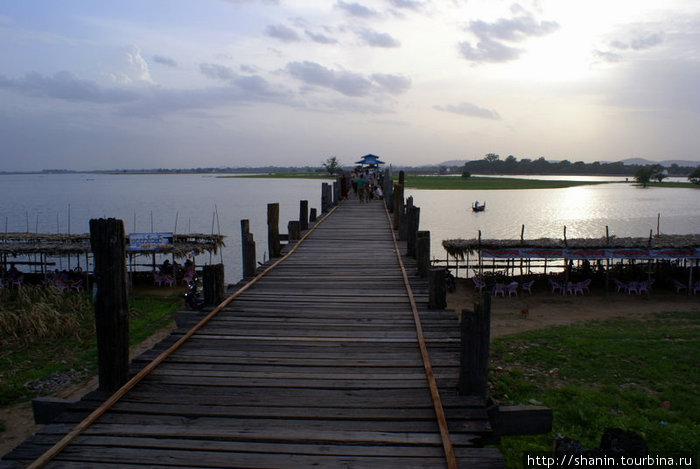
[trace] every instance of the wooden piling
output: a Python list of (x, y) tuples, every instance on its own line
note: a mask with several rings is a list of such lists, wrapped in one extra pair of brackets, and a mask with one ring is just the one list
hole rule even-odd
[(321, 205), (321, 209), (322, 213), (327, 213), (332, 206), (333, 202), (333, 191), (332, 186), (328, 183), (322, 183)]
[(421, 278), (425, 278), (428, 273), (428, 269), (430, 265), (430, 231), (418, 231), (416, 236), (416, 259), (417, 273)]
[(90, 219), (91, 249), (93, 253), (95, 281), (97, 285), (97, 292), (95, 300), (95, 319), (98, 355), (99, 390), (111, 393), (117, 390), (128, 380), (129, 368), (129, 313), (127, 297), (126, 270), (126, 239), (122, 220), (111, 219)]
[(408, 232), (408, 217), (412, 209), (413, 205), (413, 197), (411, 196), (406, 199), (406, 202), (403, 208), (399, 210), (398, 240), (402, 241), (406, 241)]
[(308, 200), (300, 200), (300, 207), (299, 216), (300, 230), (303, 231), (308, 230), (309, 226), (309, 211)]
[(301, 237), (300, 222), (297, 220), (292, 220), (288, 222), (288, 241), (298, 241)]
[(253, 235), (250, 231), (249, 226), (249, 220), (245, 219), (241, 219), (241, 236), (242, 258), (242, 275), (245, 279), (254, 276), (256, 269), (256, 248)]
[(309, 222), (316, 222), (317, 218), (317, 210), (316, 208), (312, 208), (310, 209), (309, 218)]
[(446, 298), (445, 269), (438, 267), (428, 267), (428, 273), (429, 305), (429, 309), (437, 309), (441, 310), (446, 308), (447, 305)]
[(279, 203), (271, 203), (267, 205), (268, 244), (269, 258), (273, 258), (280, 257), (281, 249), (279, 230)]
[(460, 365), (460, 374), (458, 384), (458, 391), (460, 395), (468, 395), (486, 398), (488, 387), (488, 371), (490, 336), (490, 320), (491, 298), (488, 293), (484, 292), (479, 303), (474, 305), (474, 311), (462, 310)]
[(203, 292), (204, 300), (206, 305), (217, 305), (223, 301), (225, 295), (224, 272), (224, 265), (220, 263), (219, 264), (209, 265), (205, 265), (203, 268)]
[(412, 206), (409, 213), (407, 215), (406, 231), (407, 251), (407, 256), (416, 259), (416, 252), (417, 232), (419, 227), (420, 215), (420, 208), (416, 206)]

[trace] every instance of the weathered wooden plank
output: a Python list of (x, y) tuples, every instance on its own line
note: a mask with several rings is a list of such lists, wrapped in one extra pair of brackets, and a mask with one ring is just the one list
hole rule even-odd
[[(380, 468), (445, 467), (445, 458), (416, 337), (411, 309), (394, 249), (389, 222), (380, 204), (361, 204), (351, 201), (341, 206), (298, 246), (297, 251), (230, 304), (63, 451), (48, 467), (357, 467)], [(502, 457), (496, 450), (474, 448), (483, 436), (492, 433), (484, 399), (456, 396), (455, 389), (459, 363), (457, 316), (453, 311), (421, 311), (424, 332), (457, 457), (462, 467), (503, 467)], [(14, 460), (35, 458), (98, 404), (93, 396), (75, 406), (12, 454)], [(132, 363), (137, 368), (172, 345), (186, 331), (180, 330)], [(412, 278), (416, 302), (427, 304), (427, 281)], [(414, 261), (406, 261), (407, 268), (415, 269)]]

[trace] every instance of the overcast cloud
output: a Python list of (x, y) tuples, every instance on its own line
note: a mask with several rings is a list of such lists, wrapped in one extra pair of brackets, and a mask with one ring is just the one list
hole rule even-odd
[(424, 0), (343, 0), (318, 4), (300, 0), (242, 0), (83, 2), (52, 3), (48, 2), (3, 2), (0, 16), (0, 171), (54, 168), (81, 169), (112, 168), (117, 157), (124, 168), (215, 166), (316, 165), (332, 154), (347, 164), (370, 152), (393, 164), (436, 164), (445, 160), (482, 158), (486, 153), (512, 154), (518, 157), (593, 161), (631, 158), (699, 160), (700, 4), (694, 0), (575, 0), (564, 8), (558, 0), (526, 0), (509, 3), (480, 0), (439, 2)]

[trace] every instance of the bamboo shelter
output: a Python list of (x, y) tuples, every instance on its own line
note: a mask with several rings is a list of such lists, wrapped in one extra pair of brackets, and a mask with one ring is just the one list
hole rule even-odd
[(508, 275), (515, 272), (519, 268), (521, 277), (525, 272), (531, 273), (533, 268), (547, 275), (547, 269), (567, 271), (574, 262), (581, 263), (596, 262), (600, 267), (604, 261), (606, 273), (610, 270), (611, 264), (620, 265), (624, 264), (633, 265), (638, 262), (647, 263), (673, 262), (680, 267), (687, 267), (689, 271), (688, 284), (692, 283), (693, 267), (697, 266), (700, 259), (700, 235), (651, 235), (647, 237), (619, 237), (607, 235), (601, 238), (577, 238), (567, 239), (565, 229), (563, 239), (548, 238), (530, 239), (481, 239), (481, 231), (477, 238), (443, 240), (442, 245), (448, 255), (447, 264), (450, 268), (449, 256), (454, 257), (454, 265), (457, 270), (461, 267), (466, 269), (468, 278), (470, 267), (475, 275), (483, 275), (485, 271), (493, 273), (499, 270)]
[[(65, 259), (70, 269), (71, 259), (75, 259), (79, 267), (84, 258), (84, 266), (89, 267), (91, 251), (89, 234), (10, 233), (0, 233), (0, 258), (4, 270), (11, 263), (33, 266), (37, 270), (45, 273), (48, 266), (55, 265), (50, 259)], [(224, 235), (191, 233), (189, 234), (173, 234), (173, 244), (167, 248), (149, 250), (148, 254), (152, 255), (156, 253), (171, 255), (175, 258), (183, 258), (189, 255), (197, 255), (205, 253), (216, 254), (224, 245)], [(129, 256), (135, 256), (136, 252), (130, 252)]]

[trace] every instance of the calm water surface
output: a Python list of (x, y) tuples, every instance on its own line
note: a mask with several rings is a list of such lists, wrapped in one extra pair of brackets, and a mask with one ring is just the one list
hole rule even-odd
[[(267, 257), (266, 205), (273, 202), (280, 202), (280, 232), (286, 232), (287, 221), (298, 218), (299, 200), (306, 200), (320, 212), (321, 180), (219, 178), (209, 175), (137, 175), (49, 174), (43, 175), (0, 175), (0, 228), (12, 232), (61, 232), (88, 233), (89, 218), (110, 217), (123, 219), (127, 233), (148, 231), (218, 233), (227, 236), (224, 251), (212, 257), (205, 255), (197, 257), (198, 264), (223, 262), (226, 267), (226, 282), (234, 283), (240, 279), (240, 219), (249, 219), (257, 246), (257, 254), (260, 261)], [(642, 189), (624, 182), (562, 189), (471, 191), (407, 190), (421, 209), (421, 229), (431, 230), (433, 257), (444, 258), (443, 239), (476, 237), (481, 229), (483, 238), (519, 239), (523, 223), (526, 238), (563, 237), (563, 227), (567, 226), (567, 237), (603, 237), (608, 225), (612, 236), (649, 236), (649, 230), (656, 230), (657, 214), (661, 214), (660, 229), (662, 233), (675, 234), (700, 233), (700, 190), (691, 189), (653, 188)], [(486, 212), (473, 213), (469, 207), (475, 199), (487, 203)]]
[(220, 254), (197, 256), (197, 264), (224, 262), (226, 269), (226, 281), (233, 284), (241, 278), (240, 243), (240, 219), (249, 219), (251, 231), (254, 235), (258, 260), (267, 259), (267, 203), (280, 203), (280, 232), (286, 232), (287, 221), (299, 218), (299, 200), (309, 200), (309, 207), (317, 207), (320, 214), (321, 184), (320, 180), (219, 178), (209, 175), (188, 174), (138, 175), (53, 174), (49, 175), (0, 175), (3, 196), (0, 200), (0, 229), (12, 232), (29, 232), (67, 233), (70, 219), (70, 233), (88, 233), (90, 218), (118, 218), (124, 220), (125, 232), (163, 232), (192, 233), (220, 233), (226, 236), (226, 246)]
[[(421, 207), (421, 228), (431, 230), (432, 252), (434, 257), (444, 258), (445, 254), (440, 244), (443, 239), (458, 238), (477, 238), (479, 229), (484, 239), (520, 239), (521, 226), (525, 224), (525, 238), (562, 238), (565, 225), (567, 238), (604, 237), (607, 225), (611, 236), (626, 237), (647, 237), (651, 229), (655, 234), (657, 227), (657, 217), (660, 213), (659, 232), (667, 234), (700, 234), (700, 190), (673, 188), (640, 188), (628, 183), (615, 183), (557, 189), (472, 191), (461, 191), (407, 190), (405, 194), (414, 196), (415, 204)], [(471, 205), (476, 199), (487, 205), (486, 211), (477, 213), (471, 211)]]

